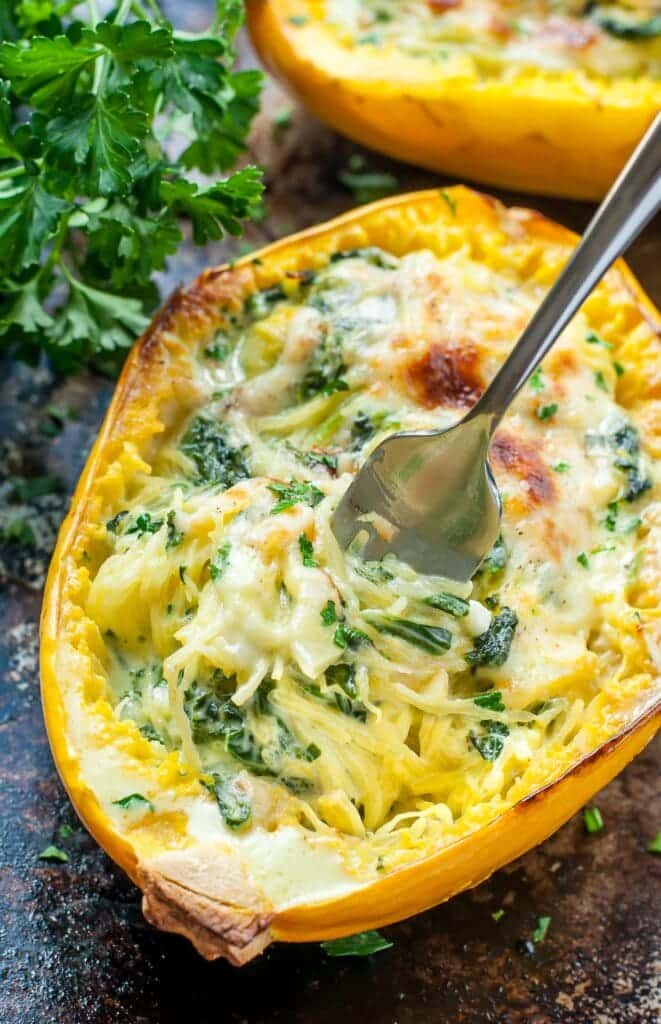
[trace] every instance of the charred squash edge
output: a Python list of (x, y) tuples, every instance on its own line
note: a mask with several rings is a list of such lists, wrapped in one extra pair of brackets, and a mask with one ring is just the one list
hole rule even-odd
[[(184, 872), (169, 870), (167, 852), (153, 863), (140, 863), (131, 845), (113, 829), (97, 800), (81, 778), (76, 757), (68, 748), (64, 708), (57, 681), (56, 661), (63, 592), (75, 540), (93, 499), (96, 480), (110, 462), (109, 449), (112, 441), (121, 438), (122, 417), (150, 388), (153, 374), (158, 374), (159, 348), (168, 329), (188, 341), (214, 323), (214, 307), (236, 293), (271, 284), (283, 271), (326, 258), (334, 250), (372, 241), (374, 234), (396, 226), (408, 211), (422, 222), (425, 211), (446, 217), (444, 199), (434, 190), (383, 200), (281, 240), (228, 266), (207, 270), (186, 289), (179, 289), (165, 304), (130, 353), (103, 424), (79, 482), (58, 538), (47, 581), (41, 620), (41, 686), (46, 725), (56, 766), (80, 818), (99, 843), (144, 892), (143, 909), (148, 919), (162, 929), (186, 935), (207, 959), (223, 956), (238, 965), (248, 961), (273, 940), (304, 942), (346, 935), (397, 921), (429, 908), (478, 883), (549, 836), (622, 769), (652, 739), (661, 722), (661, 697), (640, 710), (629, 725), (553, 782), (529, 795), (488, 825), (432, 855), (339, 897), (277, 911), (253, 886), (241, 885), (240, 864), (227, 862), (221, 878), (218, 867), (194, 849)], [(451, 190), (468, 223), (495, 219), (502, 206), (495, 200), (460, 186)], [(576, 235), (532, 210), (515, 211), (527, 234), (550, 242), (575, 243)], [(660, 331), (659, 313), (621, 260), (616, 270), (646, 322)], [(215, 896), (205, 892), (205, 880), (214, 875)]]
[[(315, 19), (311, 0), (247, 0), (247, 18), (252, 40), (265, 66), (288, 85), (305, 106), (334, 129), (356, 141), (392, 157), (464, 179), (469, 178), (494, 186), (579, 199), (597, 199), (603, 196), (661, 106), (661, 84), (649, 78), (590, 79), (589, 88), (580, 89), (576, 72), (524, 71), (510, 83), (493, 78), (475, 81), (437, 79), (432, 65), (417, 58), (416, 67), (430, 69), (412, 77), (406, 69), (411, 60), (389, 55), (386, 68), (381, 54), (359, 47), (360, 55), (350, 57), (321, 19)], [(308, 12), (306, 24), (291, 24), (290, 17)], [(366, 73), (353, 70), (360, 63)]]

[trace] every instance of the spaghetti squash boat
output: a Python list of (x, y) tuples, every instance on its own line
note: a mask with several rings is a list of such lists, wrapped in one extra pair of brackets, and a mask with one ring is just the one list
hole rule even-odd
[(502, 536), (470, 585), (422, 575), (391, 559), (369, 564), (339, 550), (329, 525), (333, 509), (366, 455), (388, 432), (444, 426), (457, 420), (480, 394), (573, 248), (575, 236), (531, 211), (510, 208), (463, 188), (384, 200), (205, 274), (170, 300), (131, 354), (60, 536), (49, 577), (42, 624), (43, 701), (54, 757), (73, 802), (89, 830), (144, 891), (144, 913), (156, 926), (187, 935), (203, 955), (244, 963), (272, 940), (302, 941), (346, 935), (409, 916), (475, 884), (553, 831), (630, 760), (652, 736), (659, 720), (660, 363), (657, 314), (622, 263), (606, 276), (504, 419), (491, 452), (504, 503)]
[(318, 117), (354, 140), (394, 157), (438, 171), (507, 188), (587, 199), (603, 196), (661, 104), (661, 12), (657, 0), (625, 0), (615, 4), (589, 3), (584, 0), (281, 0), (248, 0), (248, 22), (253, 40), (265, 64), (290, 87)]

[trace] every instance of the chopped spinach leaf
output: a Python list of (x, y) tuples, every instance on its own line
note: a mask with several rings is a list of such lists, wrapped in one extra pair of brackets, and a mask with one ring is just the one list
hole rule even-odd
[(439, 592), (441, 593), (424, 598), (424, 603), (434, 608), (438, 609), (458, 618), (466, 616), (470, 608), (469, 602), (462, 598), (447, 592)]
[(394, 575), (385, 568), (381, 562), (373, 561), (363, 561), (355, 566), (356, 572), (363, 577), (371, 582), (376, 584), (388, 582), (394, 579)]
[(293, 479), (288, 485), (278, 483), (269, 485), (269, 489), (280, 499), (271, 510), (271, 515), (279, 514), (299, 503), (305, 504), (315, 508), (324, 497), (324, 493), (312, 483)]
[(472, 666), (487, 665), (503, 666), (508, 657), (518, 621), (516, 613), (508, 607), (504, 607), (493, 618), (487, 630), (474, 639), (473, 648), (465, 656), (467, 662)]
[(304, 451), (297, 448), (290, 442), (286, 440), (285, 447), (294, 454), (296, 458), (304, 464), (310, 467), (320, 466), (322, 465), (334, 474), (337, 472), (338, 463), (338, 459), (337, 455), (325, 453), (326, 452)]
[(369, 643), (369, 637), (362, 631), (346, 625), (344, 622), (340, 622), (335, 631), (333, 638), (334, 643), (339, 647), (343, 649), (348, 648), (355, 649), (365, 643)]
[(640, 40), (651, 39), (661, 36), (661, 15), (655, 15), (651, 17), (644, 17), (643, 12), (613, 13), (607, 6), (605, 10), (601, 10), (601, 5), (590, 3), (588, 7), (591, 19), (602, 29), (609, 34), (617, 38), (634, 42)]
[(228, 442), (224, 425), (202, 416), (197, 416), (193, 420), (181, 442), (180, 449), (195, 465), (197, 472), (197, 483), (219, 485), (224, 489), (231, 487), (238, 481), (249, 477), (249, 471), (245, 459), (246, 447), (234, 448)]
[(374, 616), (370, 616), (370, 621), (379, 632), (394, 636), (420, 648), (428, 653), (438, 655), (445, 653), (450, 648), (452, 641), (452, 633), (444, 627), (430, 625), (388, 615)]
[(113, 534), (117, 534), (122, 523), (129, 514), (128, 510), (122, 510), (106, 522), (106, 529)]
[(326, 626), (334, 625), (337, 621), (337, 615), (335, 603), (334, 601), (329, 599), (320, 613), (322, 625)]
[(484, 573), (488, 575), (495, 575), (505, 567), (507, 560), (507, 552), (502, 535), (499, 535), (496, 540), (492, 549), (488, 556), (482, 562), (476, 574), (478, 576)]
[(238, 784), (236, 777), (229, 777), (213, 773), (213, 783), (209, 788), (215, 797), (223, 819), (230, 828), (236, 829), (248, 822), (251, 816), (252, 808), (248, 794)]
[(484, 760), (491, 762), (495, 761), (503, 753), (506, 738), (509, 734), (508, 726), (500, 722), (488, 720), (481, 723), (483, 731), (480, 735), (470, 731), (469, 738), (470, 742)]
[(473, 703), (479, 707), (498, 712), (505, 711), (505, 705), (502, 699), (502, 695), (500, 691), (493, 690), (476, 695), (473, 699)]
[(315, 568), (319, 566), (314, 556), (314, 549), (312, 543), (305, 533), (304, 533), (299, 536), (298, 541), (299, 548), (302, 558), (303, 565), (306, 567)]
[(335, 957), (354, 956), (365, 956), (391, 948), (394, 944), (375, 931), (367, 931), (351, 936), (322, 942), (321, 947), (327, 955)]
[(112, 802), (113, 804), (123, 809), (128, 810), (138, 807), (142, 807), (153, 813), (155, 809), (153, 803), (140, 793), (135, 792)]
[(349, 250), (340, 250), (333, 253), (330, 257), (330, 263), (334, 263), (347, 259), (358, 258), (372, 265), (381, 269), (395, 269), (397, 265), (396, 259), (376, 246), (366, 246), (368, 247), (357, 248)]
[(583, 568), (588, 569), (589, 567), (589, 560), (588, 556), (585, 552), (581, 552), (577, 555), (576, 560)]
[(304, 376), (299, 389), (300, 400), (305, 401), (317, 395), (330, 395), (336, 392), (348, 390), (348, 385), (341, 375), (347, 370), (343, 361), (341, 336), (337, 334), (327, 334), (313, 354), (309, 367)]

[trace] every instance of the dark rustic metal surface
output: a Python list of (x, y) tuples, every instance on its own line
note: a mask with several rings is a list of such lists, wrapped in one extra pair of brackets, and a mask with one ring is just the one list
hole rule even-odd
[[(0, 815), (0, 1022), (12, 1024), (327, 1024), (355, 1020), (371, 1024), (652, 1024), (659, 1016), (658, 964), (661, 860), (645, 850), (661, 823), (658, 777), (660, 744), (653, 745), (597, 798), (607, 828), (590, 837), (577, 816), (554, 837), (476, 889), (435, 910), (385, 930), (395, 948), (365, 960), (331, 960), (316, 946), (275, 948), (244, 970), (203, 962), (182, 939), (157, 933), (141, 919), (138, 892), (79, 825), (54, 771), (43, 728), (38, 694), (37, 635), (41, 588), (56, 529), (113, 389), (107, 380), (90, 375), (57, 382), (46, 371), (6, 365), (0, 380), (0, 527), (17, 518), (30, 524), (35, 542), (0, 545)], [(267, 166), (269, 217), (247, 234), (251, 248), (352, 206), (336, 175), (357, 149), (296, 110), (290, 127), (274, 131), (272, 114), (291, 103), (271, 84), (253, 139), (253, 158)], [(661, 232), (657, 223), (636, 244), (629, 260), (657, 302), (661, 302)], [(241, 249), (236, 246), (184, 249), (166, 277), (166, 287)], [(11, 480), (46, 474), (59, 478), (62, 489), (21, 506)], [(440, 184), (442, 179), (366, 154), (369, 167), (395, 173), (401, 190)], [(579, 231), (592, 212), (586, 204), (522, 199)], [(69, 862), (55, 865), (38, 860), (38, 853), (51, 841), (68, 852)], [(526, 947), (540, 915), (553, 917), (546, 941)], [(491, 915), (500, 907), (507, 912), (498, 922)]]

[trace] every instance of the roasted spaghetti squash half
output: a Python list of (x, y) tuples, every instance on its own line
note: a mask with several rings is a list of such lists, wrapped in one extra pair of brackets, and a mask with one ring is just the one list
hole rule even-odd
[(261, 58), (317, 116), (342, 133), (376, 150), (430, 169), (507, 188), (579, 198), (597, 198), (603, 195), (661, 105), (661, 8), (656, 0), (626, 0), (613, 4), (588, 3), (583, 0), (400, 0), (248, 0), (248, 24)]
[(243, 963), (273, 939), (300, 941), (348, 934), (408, 916), (472, 885), (552, 832), (650, 740), (659, 719), (660, 368), (657, 314), (622, 263), (609, 272), (518, 399), (494, 438), (492, 459), (504, 501), (502, 536), (470, 585), (417, 574), (393, 559), (371, 564), (339, 550), (328, 524), (335, 504), (372, 447), (389, 432), (450, 425), (478, 398), (573, 248), (575, 236), (531, 211), (506, 208), (463, 187), (384, 200), (205, 274), (170, 300), (131, 354), (60, 536), (49, 577), (42, 624), (43, 701), (55, 761), (83, 822), (144, 891), (144, 911), (157, 926), (188, 935), (203, 954)]

